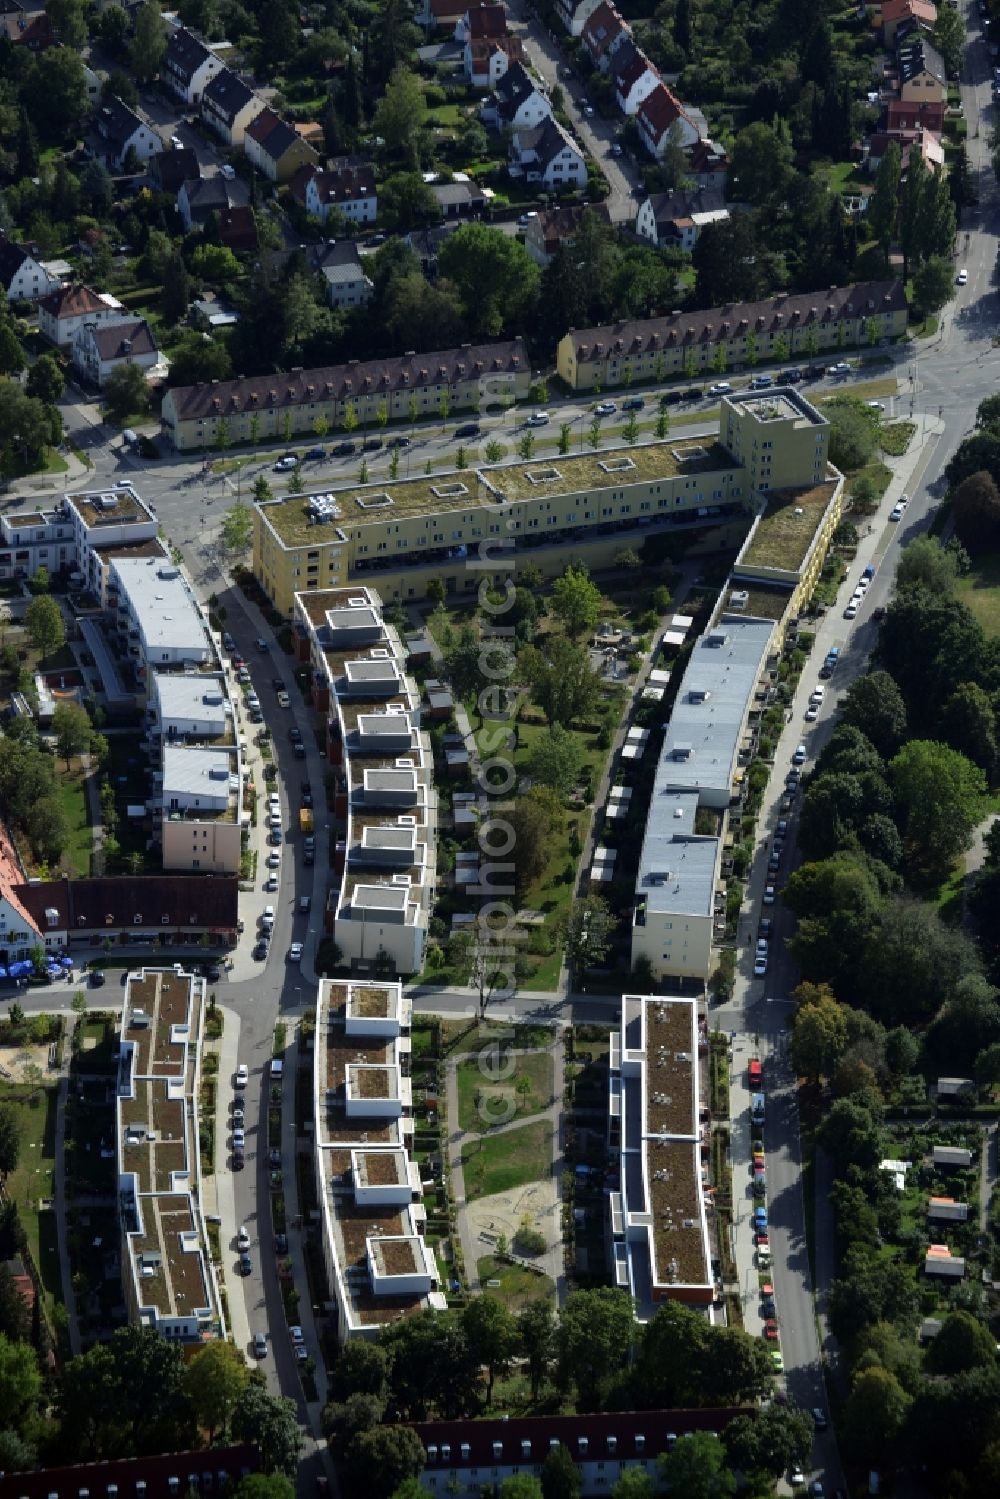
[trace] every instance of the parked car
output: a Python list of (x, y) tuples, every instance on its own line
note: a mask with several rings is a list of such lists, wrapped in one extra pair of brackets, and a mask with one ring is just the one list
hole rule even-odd
[(527, 420), (528, 427), (541, 427), (549, 424), (550, 420), (549, 412), (539, 410), (531, 414)]
[(273, 466), (273, 472), (287, 472), (295, 468), (298, 460), (292, 455), (286, 455), (277, 461)]
[(733, 389), (732, 383), (723, 381), (712, 384), (709, 388), (708, 394), (711, 396), (719, 396), (731, 393)]
[(255, 1359), (260, 1360), (267, 1356), (267, 1339), (265, 1333), (257, 1332), (253, 1338), (253, 1351)]
[(239, 1064), (236, 1070), (234, 1081), (235, 1087), (245, 1089), (248, 1083), (249, 1072), (247, 1064)]
[(454, 438), (458, 440), (477, 437), (481, 434), (481, 425), (477, 422), (469, 422), (461, 425), (455, 429)]
[(638, 411), (644, 409), (644, 399), (641, 397), (629, 397), (622, 402), (622, 410), (627, 412)]
[(103, 987), (106, 981), (104, 972), (100, 970), (92, 970), (90, 974), (89, 981), (91, 987)]
[(775, 903), (776, 895), (776, 888), (774, 884), (766, 884), (762, 899), (764, 905), (770, 905)]
[(595, 407), (595, 415), (602, 417), (615, 414), (617, 410), (617, 404), (613, 401), (601, 401)]
[(322, 447), (314, 447), (307, 450), (304, 455), (305, 460), (310, 461), (319, 461), (325, 458), (326, 454)]
[(336, 444), (331, 450), (331, 456), (342, 457), (353, 455), (356, 450), (356, 443), (350, 440), (345, 440)]
[(303, 944), (297, 941), (290, 944), (288, 955), (288, 961), (295, 963), (300, 963), (303, 953)]
[(250, 1237), (245, 1224), (242, 1224), (239, 1229), (237, 1239), (237, 1247), (239, 1251), (245, 1251), (250, 1249)]

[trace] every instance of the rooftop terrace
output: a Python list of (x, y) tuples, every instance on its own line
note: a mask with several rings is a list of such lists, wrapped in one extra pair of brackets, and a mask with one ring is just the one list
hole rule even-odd
[(767, 508), (759, 519), (737, 561), (738, 565), (767, 570), (797, 571), (805, 561), (837, 487), (836, 481), (829, 480), (807, 489), (778, 490), (769, 493)]

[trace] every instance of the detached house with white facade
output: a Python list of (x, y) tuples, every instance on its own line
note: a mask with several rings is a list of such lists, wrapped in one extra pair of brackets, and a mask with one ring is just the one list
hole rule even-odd
[(109, 293), (99, 294), (86, 285), (76, 283), (56, 289), (38, 302), (39, 331), (49, 342), (60, 348), (70, 347), (77, 333), (87, 323), (106, 324), (129, 319), (121, 302)]
[(42, 261), (37, 247), (24, 247), (9, 239), (0, 230), (0, 283), (9, 301), (38, 301), (60, 285), (59, 280), (48, 271)]
[(548, 118), (540, 125), (531, 129), (516, 131), (512, 137), (510, 159), (511, 176), (523, 176), (527, 182), (540, 182), (552, 190), (585, 185), (587, 180), (586, 162), (582, 154), (568, 134), (554, 118)]
[(265, 102), (236, 74), (228, 68), (222, 68), (207, 84), (201, 102), (202, 116), (206, 124), (231, 148), (243, 145), (246, 128), (265, 107)]
[(616, 104), (621, 112), (630, 118), (636, 113), (641, 102), (661, 84), (659, 74), (642, 51), (634, 43), (631, 38), (627, 38), (612, 54), (609, 74), (614, 88)]
[(603, 73), (609, 73), (614, 52), (626, 41), (631, 39), (632, 31), (613, 5), (604, 0), (588, 19), (582, 30), (582, 41), (593, 65)]
[(483, 122), (498, 130), (535, 128), (552, 115), (550, 100), (540, 85), (521, 62), (516, 62), (509, 67), (479, 111)]
[(556, 0), (556, 13), (568, 33), (576, 39), (582, 35), (586, 23), (605, 0)]
[(506, 9), (500, 4), (481, 4), (470, 8), (456, 25), (455, 39), (463, 43), (463, 64), (466, 78), (474, 88), (494, 88), (510, 67), (517, 62), (523, 62), (524, 52), (520, 39), (508, 32)]
[(365, 305), (370, 299), (374, 290), (372, 281), (366, 276), (356, 243), (348, 240), (329, 244), (320, 272), (326, 284), (328, 301), (332, 307), (355, 307)]
[(86, 323), (75, 336), (73, 344), (73, 363), (83, 378), (92, 385), (103, 388), (110, 374), (119, 367), (126, 364), (134, 365), (143, 370), (152, 369), (159, 362), (159, 351), (152, 333), (144, 319), (134, 319), (111, 324)]
[(159, 136), (139, 114), (117, 97), (110, 97), (101, 107), (95, 118), (96, 127), (109, 168), (114, 171), (121, 172), (130, 153), (134, 153), (139, 163), (147, 163), (162, 150), (162, 142)]
[(673, 137), (685, 149), (700, 141), (699, 127), (666, 85), (659, 83), (640, 103), (635, 114), (640, 137), (646, 150), (656, 159), (663, 158)]
[(345, 166), (326, 171), (315, 171), (307, 177), (304, 199), (307, 212), (326, 224), (331, 210), (335, 210), (350, 222), (360, 224), (373, 223), (377, 215), (377, 194), (374, 170), (370, 165)]
[(161, 79), (171, 91), (187, 105), (199, 104), (210, 80), (224, 68), (222, 60), (188, 28), (181, 26), (171, 32), (160, 73)]

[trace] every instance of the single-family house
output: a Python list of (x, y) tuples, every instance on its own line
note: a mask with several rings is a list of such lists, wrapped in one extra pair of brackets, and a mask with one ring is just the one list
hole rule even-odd
[(42, 52), (53, 46), (56, 41), (50, 17), (46, 10), (38, 6), (27, 9), (7, 10), (0, 14), (0, 37), (5, 37), (11, 44), (33, 52)]
[(171, 91), (186, 104), (195, 105), (199, 103), (210, 80), (225, 67), (221, 58), (187, 28), (180, 25), (170, 32), (160, 74), (162, 80)]
[(891, 141), (900, 147), (901, 163), (903, 174), (907, 171), (914, 149), (918, 150), (929, 170), (935, 171), (944, 167), (945, 154), (941, 136), (919, 127), (913, 130), (899, 129), (889, 132), (879, 132), (870, 137), (865, 147), (865, 166), (870, 173), (875, 174)]
[(38, 317), (39, 331), (50, 343), (60, 348), (68, 348), (85, 323), (108, 323), (129, 319), (121, 302), (109, 293), (100, 294), (84, 284), (72, 283), (57, 289), (41, 299), (38, 304)]
[(467, 0), (420, 0), (420, 4), (415, 16), (417, 23), (428, 28), (445, 27), (453, 31), (467, 9)]
[[(345, 166), (325, 171), (314, 171), (306, 178), (304, 199), (307, 211), (325, 224), (332, 208), (349, 221), (358, 224), (374, 223), (377, 215), (377, 194), (374, 170), (370, 163), (359, 166)], [(307, 167), (299, 172), (310, 171)]]
[(688, 175), (696, 186), (705, 187), (716, 185), (724, 187), (728, 170), (728, 158), (723, 148), (709, 139), (703, 138), (695, 141), (685, 149)]
[(162, 150), (162, 141), (153, 128), (133, 109), (116, 96), (110, 96), (95, 115), (95, 123), (102, 151), (111, 170), (121, 172), (131, 152), (140, 163), (147, 163)]
[(577, 232), (585, 213), (594, 214), (606, 224), (610, 224), (610, 218), (605, 204), (580, 205), (576, 204), (567, 204), (540, 210), (529, 219), (525, 229), (525, 246), (532, 258), (542, 267), (547, 266), (562, 247), (570, 241)]
[(729, 211), (725, 204), (720, 184), (707, 188), (684, 189), (668, 193), (648, 195), (640, 205), (636, 218), (636, 233), (658, 248), (669, 246), (692, 250), (702, 230), (709, 224), (729, 219)]
[(962, 1147), (935, 1145), (932, 1150), (932, 1164), (936, 1167), (946, 1169), (968, 1169), (972, 1166), (973, 1158), (972, 1150)]
[(186, 232), (202, 228), (211, 213), (220, 215), (222, 211), (232, 206), (230, 183), (220, 175), (209, 178), (199, 178), (183, 183), (177, 196), (176, 205)]
[(586, 23), (605, 0), (556, 0), (556, 14), (568, 33), (576, 39), (582, 35)]
[(612, 54), (609, 74), (614, 90), (615, 101), (620, 111), (629, 117), (634, 115), (642, 101), (662, 83), (659, 74), (642, 51), (637, 47), (631, 38), (627, 38)]
[(523, 176), (528, 182), (542, 182), (548, 189), (557, 191), (565, 187), (584, 186), (587, 180), (586, 163), (582, 153), (565, 130), (555, 119), (550, 117), (537, 127), (515, 132), (511, 139), (510, 170), (512, 176)]
[(925, 39), (909, 38), (898, 50), (897, 61), (899, 80), (899, 99), (905, 103), (914, 104), (928, 100), (944, 104), (947, 100), (947, 79), (945, 65), (941, 55)]
[(975, 1100), (976, 1092), (976, 1085), (974, 1079), (952, 1076), (941, 1076), (937, 1078), (936, 1093), (939, 1101), (944, 1100), (951, 1102)]
[(934, 1221), (963, 1223), (968, 1221), (969, 1215), (969, 1204), (950, 1197), (932, 1195), (929, 1199), (927, 1210), (928, 1219)]
[(84, 380), (102, 389), (111, 372), (125, 364), (133, 364), (144, 370), (152, 369), (159, 362), (159, 352), (153, 335), (145, 320), (139, 319), (110, 325), (86, 323), (75, 336), (72, 354), (73, 363)]
[(455, 36), (463, 45), (463, 66), (467, 80), (475, 88), (494, 88), (509, 67), (524, 59), (523, 46), (519, 37), (514, 36), (508, 31), (506, 11), (503, 5), (481, 4), (468, 9), (456, 26)]
[(176, 196), (184, 182), (196, 179), (200, 176), (200, 166), (196, 153), (192, 148), (184, 148), (158, 151), (150, 160), (148, 169), (151, 180), (156, 190)]
[(331, 242), (321, 272), (326, 284), (328, 302), (334, 307), (358, 307), (367, 304), (373, 293), (373, 284), (364, 271), (357, 246), (353, 241)]
[(235, 253), (254, 251), (260, 246), (256, 221), (252, 209), (247, 205), (235, 204), (222, 209), (218, 213), (219, 236), (221, 243)]
[(603, 73), (609, 72), (614, 51), (626, 41), (631, 39), (631, 29), (609, 0), (602, 0), (586, 21), (582, 30), (582, 43), (593, 65)]
[(920, 27), (929, 30), (933, 27), (937, 19), (937, 6), (930, 0), (881, 0), (880, 11), (880, 24), (883, 43), (890, 48), (894, 47), (899, 29), (903, 25), (914, 22)]
[(244, 150), (249, 161), (271, 181), (281, 183), (287, 182), (302, 165), (319, 164), (318, 152), (295, 131), (293, 126), (284, 121), (270, 108), (265, 108), (247, 126), (244, 137)]
[(460, 218), (481, 214), (485, 206), (487, 200), (485, 191), (473, 180), (465, 176), (459, 176), (449, 183), (430, 183), (430, 190), (437, 203), (443, 218)]
[(480, 114), (484, 122), (497, 130), (531, 128), (538, 125), (552, 113), (550, 101), (539, 83), (519, 60), (512, 64), (500, 79), (490, 96), (481, 107)]
[(242, 146), (247, 125), (266, 107), (264, 102), (243, 79), (230, 69), (224, 67), (207, 82), (201, 101), (202, 116), (206, 124), (230, 147)]
[(661, 82), (640, 102), (635, 114), (639, 135), (646, 150), (656, 159), (662, 158), (673, 139), (683, 148), (693, 146), (699, 139), (700, 133), (697, 125), (668, 87)]
[(25, 300), (36, 302), (60, 285), (59, 280), (46, 269), (37, 246), (25, 247), (8, 238), (0, 229), (0, 283), (9, 301)]
[(941, 136), (944, 129), (945, 103), (935, 100), (926, 100), (916, 103), (907, 102), (900, 99), (891, 99), (887, 101), (883, 125), (885, 131), (925, 129)]

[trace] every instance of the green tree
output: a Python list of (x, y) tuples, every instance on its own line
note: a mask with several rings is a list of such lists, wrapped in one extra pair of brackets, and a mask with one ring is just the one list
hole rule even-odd
[[(391, 174), (379, 187), (379, 218), (390, 228), (400, 234), (431, 224), (440, 218), (438, 203), (431, 188), (416, 170)], [(423, 295), (427, 284), (421, 287), (422, 277), (400, 277), (393, 285), (394, 292), (404, 282), (411, 282), (411, 291)], [(391, 326), (399, 321), (400, 313), (390, 314), (387, 305), (387, 325)], [(387, 297), (387, 304), (393, 299)]]
[(347, 1454), (347, 1464), (353, 1492), (371, 1494), (374, 1499), (387, 1499), (408, 1479), (418, 1478), (423, 1469), (426, 1457), (423, 1445), (415, 1431), (406, 1425), (380, 1427), (360, 1434), (352, 1441)]
[(526, 646), (518, 656), (519, 675), (530, 687), (534, 701), (541, 707), (550, 725), (557, 724), (567, 727), (576, 719), (591, 711), (599, 696), (600, 680), (591, 668), (588, 653), (565, 636), (554, 635), (543, 638), (541, 646)]
[(875, 413), (860, 400), (844, 396), (828, 401), (826, 409), (830, 422), (830, 458), (838, 467), (850, 472), (862, 467), (874, 457), (877, 440), (877, 422)]
[(58, 752), (65, 760), (67, 771), (73, 758), (81, 754), (89, 748), (92, 731), (89, 716), (84, 708), (74, 702), (59, 702), (54, 711), (52, 725)]
[(438, 259), (439, 274), (457, 287), (468, 326), (476, 334), (495, 337), (506, 327), (522, 326), (535, 304), (540, 274), (537, 264), (521, 242), (497, 228), (481, 223), (467, 223), (441, 244)]
[(220, 285), (237, 280), (240, 270), (239, 263), (233, 253), (228, 247), (212, 244), (201, 244), (195, 251), (191, 260), (191, 269), (195, 275), (211, 284)]
[(28, 395), (50, 404), (54, 404), (63, 392), (65, 381), (58, 363), (52, 354), (42, 354), (29, 369), (25, 387)]
[(487, 1405), (491, 1404), (495, 1378), (508, 1370), (517, 1348), (517, 1324), (514, 1317), (503, 1303), (496, 1298), (483, 1295), (469, 1301), (463, 1310), (462, 1323), (472, 1356), (487, 1370)]
[(135, 74), (143, 83), (152, 80), (158, 72), (166, 51), (167, 43), (166, 26), (157, 0), (146, 0), (135, 15), (133, 40), (130, 50), (130, 63)]
[(891, 141), (884, 151), (877, 170), (873, 192), (869, 200), (867, 219), (869, 229), (879, 243), (887, 261), (889, 247), (896, 222), (899, 186), (902, 168), (901, 150), (897, 142)]
[(536, 879), (546, 867), (551, 847), (551, 839), (558, 821), (559, 805), (554, 793), (544, 788), (535, 788), (516, 800), (506, 815), (514, 840), (511, 854), (518, 886), (522, 891)]
[(601, 963), (611, 949), (616, 923), (609, 905), (597, 894), (589, 894), (573, 902), (566, 919), (565, 932), (566, 960), (579, 978), (587, 967)]
[(528, 771), (533, 781), (565, 794), (571, 789), (579, 775), (582, 764), (582, 752), (578, 738), (557, 722), (549, 726), (548, 734), (538, 738), (533, 744), (529, 758)]
[(624, 1467), (612, 1490), (612, 1499), (654, 1499), (654, 1487), (652, 1477), (643, 1470), (635, 1467)]
[(384, 139), (386, 154), (403, 158), (413, 170), (419, 166), (419, 138), (425, 124), (427, 111), (423, 88), (418, 78), (400, 62), (393, 70), (375, 112), (373, 124), (375, 133)]
[(581, 1492), (582, 1482), (581, 1474), (568, 1449), (563, 1443), (551, 1446), (542, 1465), (541, 1478), (541, 1487), (543, 1499), (577, 1499)]
[(56, 600), (49, 595), (38, 595), (30, 603), (25, 614), (25, 625), (32, 644), (44, 660), (55, 652), (65, 643), (65, 629), (61, 611)]
[(874, 671), (855, 679), (839, 703), (841, 722), (854, 725), (871, 742), (882, 757), (888, 758), (896, 752), (906, 737), (907, 723), (906, 705), (895, 681), (886, 671)]
[(544, 1499), (543, 1492), (540, 1481), (531, 1474), (515, 1474), (505, 1479), (501, 1484), (499, 1490), (500, 1499)]
[(226, 1430), (238, 1400), (248, 1382), (249, 1372), (243, 1354), (232, 1344), (218, 1339), (205, 1345), (186, 1366), (181, 1381), (181, 1393), (189, 1403), (198, 1426), (206, 1431), (209, 1445), (213, 1443), (216, 1434)]
[(990, 472), (980, 470), (962, 481), (952, 495), (951, 507), (955, 530), (962, 543), (970, 553), (993, 550), (1000, 540), (1000, 490)]
[(885, 1369), (871, 1368), (856, 1374), (844, 1411), (843, 1420), (848, 1447), (863, 1461), (878, 1460), (902, 1430), (910, 1404), (910, 1399), (894, 1375)]
[(746, 1475), (762, 1472), (776, 1479), (798, 1463), (804, 1463), (809, 1456), (814, 1442), (814, 1424), (809, 1414), (793, 1406), (770, 1403), (752, 1416), (740, 1416), (728, 1424), (722, 1436), (730, 1466)]
[(598, 1409), (602, 1390), (607, 1381), (626, 1367), (635, 1334), (635, 1326), (631, 1296), (618, 1288), (570, 1291), (561, 1312), (557, 1335), (559, 1380), (563, 1389), (575, 1386), (581, 1409)]
[(232, 1416), (231, 1432), (235, 1440), (253, 1442), (260, 1450), (264, 1471), (268, 1473), (279, 1472), (294, 1479), (303, 1438), (294, 1402), (284, 1397), (271, 1395), (264, 1387), (250, 1381), (241, 1392)]
[(183, 260), (180, 254), (175, 252), (169, 256), (163, 270), (162, 279), (161, 306), (165, 320), (172, 325), (177, 323), (186, 315), (191, 298), (189, 277)]
[(847, 1046), (847, 1019), (842, 1006), (830, 998), (818, 1004), (805, 1004), (796, 1012), (791, 1045), (791, 1054), (797, 1074), (806, 1076), (816, 1082), (831, 1075)]
[(274, 1473), (269, 1475), (254, 1473), (247, 1475), (238, 1482), (233, 1490), (233, 1499), (294, 1499), (295, 1489), (290, 1480), (282, 1474)]
[(951, 1376), (976, 1368), (989, 1368), (994, 1366), (996, 1361), (995, 1341), (988, 1327), (966, 1310), (954, 1310), (945, 1318), (939, 1333), (927, 1350), (926, 1361), (931, 1373), (943, 1376)]
[(345, 1402), (352, 1393), (361, 1393), (375, 1396), (384, 1401), (388, 1392), (390, 1361), (386, 1349), (379, 1344), (353, 1338), (345, 1344), (329, 1373), (328, 1388), (330, 1400)]
[(922, 264), (913, 277), (913, 293), (916, 306), (925, 317), (935, 314), (949, 301), (953, 294), (953, 271), (951, 263), (943, 255), (936, 255), (931, 257)]
[(37, 1404), (42, 1388), (42, 1380), (35, 1352), (29, 1343), (13, 1341), (0, 1333), (0, 1408), (4, 1415), (4, 1421), (16, 1430), (20, 1429)]
[(762, 121), (755, 121), (737, 134), (732, 148), (728, 173), (727, 196), (738, 201), (761, 207), (771, 204), (782, 198), (792, 170), (792, 147), (780, 134)]
[(518, 444), (518, 452), (521, 459), (526, 462), (530, 461), (534, 454), (536, 442), (533, 432), (527, 431), (520, 438)]
[(143, 370), (136, 364), (121, 364), (112, 371), (105, 382), (103, 391), (105, 406), (112, 419), (122, 425), (131, 415), (144, 415), (150, 408), (150, 392)]
[(20, 1151), (20, 1126), (18, 1114), (12, 1105), (0, 1102), (0, 1175), (7, 1176), (16, 1170)]
[(736, 1491), (735, 1480), (727, 1465), (725, 1449), (717, 1436), (712, 1433), (698, 1431), (686, 1434), (675, 1443), (672, 1451), (660, 1454), (659, 1463), (661, 1476), (670, 1491), (689, 1499), (729, 1499)]
[(965, 23), (959, 12), (947, 6), (942, 6), (933, 25), (931, 33), (934, 46), (940, 53), (944, 61), (948, 76), (957, 78), (961, 67), (962, 50), (966, 41)]
[[(229, 379), (232, 374), (232, 362), (225, 344), (192, 332), (181, 337), (171, 349), (170, 360), (169, 383), (173, 386), (183, 386)], [(256, 416), (259, 427), (259, 413), (252, 413)]]
[(254, 519), (253, 510), (238, 501), (224, 516), (220, 532), (220, 538), (224, 549), (229, 556), (238, 559), (246, 555), (250, 548), (253, 539)]
[(555, 1354), (555, 1321), (550, 1303), (546, 1299), (527, 1303), (521, 1310), (517, 1319), (521, 1353), (527, 1364), (533, 1401), (537, 1401), (543, 1383), (546, 1378)]
[(561, 619), (570, 635), (574, 637), (592, 633), (599, 621), (602, 598), (600, 590), (591, 580), (585, 570), (571, 565), (553, 585), (551, 609), (556, 616)]
[(965, 756), (947, 746), (931, 740), (914, 740), (907, 743), (889, 765), (889, 773), (899, 804), (905, 837), (922, 869), (931, 877), (942, 877), (962, 852), (971, 846), (972, 833), (982, 813), (987, 785), (982, 771)]
[(25, 352), (12, 321), (9, 316), (5, 317), (0, 316), (0, 375), (17, 375), (24, 369), (26, 362)]

